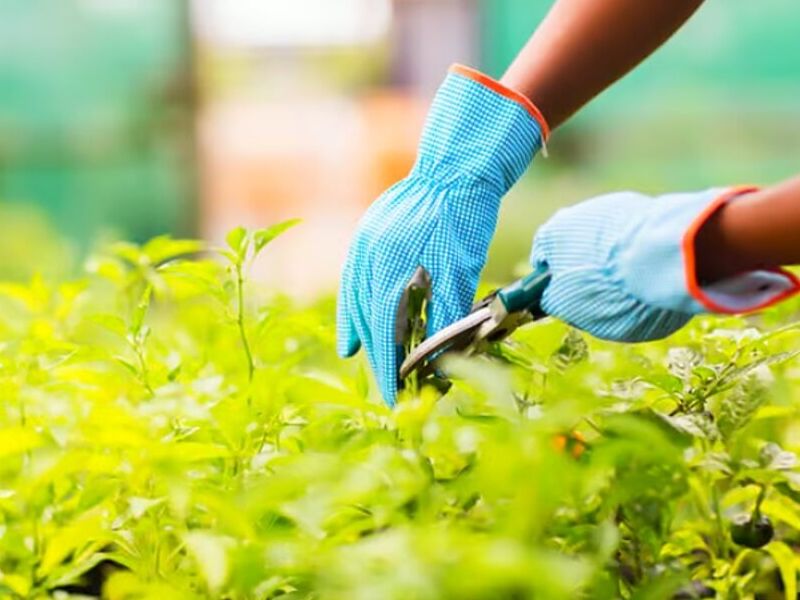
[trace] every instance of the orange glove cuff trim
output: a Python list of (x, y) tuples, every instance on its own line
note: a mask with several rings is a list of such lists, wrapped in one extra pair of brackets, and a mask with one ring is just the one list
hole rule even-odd
[(549, 139), (550, 133), (549, 125), (539, 109), (534, 105), (532, 101), (519, 92), (505, 86), (494, 79), (476, 70), (461, 64), (456, 64), (450, 67), (450, 72), (470, 79), (490, 89), (496, 93), (521, 105), (539, 124), (545, 142)]
[(730, 308), (720, 304), (709, 297), (702, 288), (697, 277), (695, 243), (698, 232), (717, 210), (738, 196), (758, 191), (759, 187), (751, 186), (738, 186), (730, 189), (718, 197), (705, 208), (690, 225), (683, 237), (682, 246), (687, 288), (691, 296), (711, 312), (726, 314), (744, 314), (759, 311), (774, 305), (800, 292), (800, 279), (791, 272), (778, 268), (763, 269), (779, 274), (785, 277), (791, 285), (788, 289), (757, 305), (750, 307), (743, 311)]

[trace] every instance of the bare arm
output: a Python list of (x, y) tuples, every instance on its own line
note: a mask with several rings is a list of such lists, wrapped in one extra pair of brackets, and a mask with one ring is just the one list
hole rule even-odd
[[(501, 80), (503, 84), (528, 96), (544, 115), (551, 128), (556, 128), (597, 95), (631, 70), (665, 42), (699, 8), (703, 0), (557, 0), (547, 16)], [(698, 277), (707, 284), (747, 270), (800, 263), (800, 176), (787, 182), (748, 195), (720, 209), (701, 230), (696, 241)]]
[(696, 242), (698, 277), (701, 281), (712, 282), (748, 270), (784, 265), (800, 264), (800, 176), (786, 182), (747, 195), (725, 206), (714, 215), (699, 233)]
[(702, 0), (558, 0), (531, 39), (502, 78), (503, 84), (528, 96), (541, 111), (553, 129), (560, 125), (590, 100), (632, 69), (666, 41), (702, 4)]

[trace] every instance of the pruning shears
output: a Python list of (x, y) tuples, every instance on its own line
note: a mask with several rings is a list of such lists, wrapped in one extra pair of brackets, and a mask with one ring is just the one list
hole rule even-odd
[(490, 345), (504, 339), (519, 327), (546, 316), (541, 307), (541, 299), (551, 279), (549, 271), (543, 267), (520, 279), (490, 294), (474, 305), (470, 314), (417, 344), (408, 342), (413, 335), (415, 313), (430, 299), (430, 275), (420, 267), (410, 281), (400, 305), (396, 334), (399, 342), (407, 345), (407, 354), (399, 369), (399, 380), (402, 387), (404, 381), (414, 373), (419, 381), (432, 377), (443, 378), (436, 364), (442, 356), (452, 352), (470, 355), (486, 352)]

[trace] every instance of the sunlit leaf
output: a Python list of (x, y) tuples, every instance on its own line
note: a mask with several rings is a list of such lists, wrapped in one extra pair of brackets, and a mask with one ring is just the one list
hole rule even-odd
[(8, 457), (23, 453), (34, 449), (42, 445), (44, 441), (41, 435), (30, 429), (25, 427), (9, 427), (0, 430), (0, 457)]
[(226, 237), (226, 242), (228, 246), (233, 252), (236, 258), (240, 259), (245, 255), (247, 240), (247, 230), (242, 227), (237, 227), (229, 232)]
[(205, 243), (199, 240), (175, 239), (168, 236), (159, 236), (149, 241), (143, 246), (142, 251), (149, 259), (152, 264), (158, 265), (166, 261), (180, 257), (197, 253), (204, 249)]
[(96, 512), (82, 516), (65, 527), (61, 528), (50, 537), (47, 543), (38, 571), (41, 576), (47, 576), (58, 565), (74, 552), (80, 549), (87, 544), (97, 541), (107, 535), (104, 529), (101, 515)]
[(773, 558), (777, 564), (780, 572), (784, 587), (784, 597), (788, 600), (795, 600), (797, 597), (797, 564), (798, 560), (795, 552), (788, 546), (784, 543), (779, 541), (773, 541), (764, 548)]
[(208, 588), (213, 592), (222, 587), (228, 577), (229, 569), (228, 551), (230, 544), (228, 540), (209, 532), (201, 531), (192, 531), (185, 535), (186, 544), (191, 554), (197, 562)]
[(299, 219), (292, 219), (271, 226), (267, 228), (257, 230), (253, 233), (254, 245), (256, 255), (262, 251), (265, 246), (289, 229), (299, 224), (302, 221)]
[[(800, 370), (795, 363), (797, 326), (768, 328), (800, 310), (800, 300), (779, 317), (699, 317), (667, 340), (638, 344), (606, 343), (550, 318), (528, 325), (474, 357), (447, 357), (442, 366), (455, 385), (446, 394), (429, 387), (403, 394), (396, 409), (387, 407), (372, 388), (369, 355), (345, 363), (335, 353), (335, 298), (300, 304), (249, 279), (252, 258), (296, 220), (251, 232), (239, 227), (207, 258), (195, 256), (202, 243), (161, 237), (144, 244), (118, 242), (94, 255), (76, 281), (35, 277), (27, 282), (0, 283), (0, 397), (0, 598), (99, 597), (113, 599), (284, 598), (662, 598), (713, 594), (740, 598), (793, 596), (795, 531), (800, 531), (800, 467), (796, 457)], [(766, 548), (744, 550), (731, 542), (732, 519), (752, 514), (756, 506), (775, 524), (775, 538)], [(243, 332), (255, 361), (252, 376), (243, 347)]]
[(152, 286), (148, 284), (145, 287), (133, 312), (130, 325), (130, 330), (133, 334), (137, 334), (142, 331), (145, 318), (149, 309), (153, 290)]

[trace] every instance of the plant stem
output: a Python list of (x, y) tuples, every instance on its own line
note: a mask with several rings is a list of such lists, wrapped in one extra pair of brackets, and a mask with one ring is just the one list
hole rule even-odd
[(244, 318), (245, 318), (244, 297), (244, 281), (241, 263), (237, 263), (236, 268), (237, 302), (237, 323), (244, 350), (246, 357), (248, 369), (248, 384), (252, 384), (255, 368), (248, 338), (246, 332)]
[(149, 373), (144, 354), (144, 349), (138, 339), (133, 348), (139, 362), (141, 381), (142, 384), (145, 388), (150, 396), (155, 396), (154, 391), (150, 383)]
[[(730, 554), (730, 547), (728, 541), (728, 537), (723, 516), (719, 493), (716, 483), (710, 473), (706, 472), (703, 479), (710, 492), (711, 499), (712, 516), (716, 533), (716, 546), (715, 550), (718, 557), (727, 560)], [(703, 441), (703, 449), (706, 454), (711, 450), (708, 441)]]
[(766, 496), (767, 490), (767, 486), (762, 484), (760, 488), (759, 494), (757, 498), (753, 513), (753, 519), (756, 520), (761, 517), (761, 506)]
[(717, 532), (717, 551), (720, 558), (727, 558), (727, 539), (718, 491), (713, 481), (710, 482), (712, 507), (714, 515), (714, 520)]

